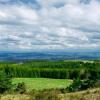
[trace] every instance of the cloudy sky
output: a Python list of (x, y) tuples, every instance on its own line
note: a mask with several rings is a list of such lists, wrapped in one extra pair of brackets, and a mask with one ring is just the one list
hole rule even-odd
[(0, 51), (10, 50), (15, 51), (15, 50), (20, 51), (24, 51), (43, 50), (59, 50), (78, 49), (100, 49), (100, 0), (0, 0)]

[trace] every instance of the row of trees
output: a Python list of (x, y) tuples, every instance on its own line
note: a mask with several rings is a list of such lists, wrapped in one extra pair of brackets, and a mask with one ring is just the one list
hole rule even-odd
[(12, 77), (37, 77), (35, 78), (39, 77), (50, 78), (67, 79), (65, 78), (69, 79), (73, 79), (79, 77), (82, 79), (91, 78), (91, 79), (100, 78), (100, 63), (93, 62), (93, 63), (86, 62), (88, 63), (80, 62), (71, 62), (73, 61), (65, 62), (62, 61), (56, 62), (45, 61), (41, 62), (43, 61), (38, 62), (32, 61), (34, 62), (30, 61), (32, 62), (18, 63), (1, 63), (0, 65), (0, 69), (4, 70), (7, 75), (12, 75)]

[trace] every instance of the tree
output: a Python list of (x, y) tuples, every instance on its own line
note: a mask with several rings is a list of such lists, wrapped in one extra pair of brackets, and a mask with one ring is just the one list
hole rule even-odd
[(80, 79), (81, 78), (77, 78), (73, 80), (73, 82), (68, 88), (69, 91), (72, 92), (81, 90), (81, 86), (82, 82)]
[(6, 91), (10, 90), (12, 86), (11, 77), (8, 76), (5, 72), (1, 70), (0, 73), (0, 93), (4, 93)]
[(97, 81), (89, 79), (84, 80), (80, 80), (80, 78), (75, 78), (77, 79), (74, 79), (72, 84), (67, 88), (68, 90), (68, 91), (72, 92), (77, 91), (84, 90), (95, 86), (95, 82)]

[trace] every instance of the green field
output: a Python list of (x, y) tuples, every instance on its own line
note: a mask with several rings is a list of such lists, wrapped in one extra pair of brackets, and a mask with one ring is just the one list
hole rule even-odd
[(14, 78), (13, 80), (13, 84), (17, 84), (21, 82), (25, 82), (27, 91), (29, 91), (33, 89), (40, 90), (45, 89), (58, 88), (65, 88), (70, 85), (71, 81), (72, 80), (64, 79), (56, 79), (42, 78)]

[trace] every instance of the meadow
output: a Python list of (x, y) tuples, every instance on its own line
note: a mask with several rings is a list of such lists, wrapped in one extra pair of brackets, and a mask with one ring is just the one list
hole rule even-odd
[(13, 84), (16, 84), (24, 82), (26, 85), (26, 90), (28, 91), (32, 91), (33, 89), (38, 90), (48, 89), (57, 88), (57, 89), (61, 88), (65, 88), (71, 84), (73, 82), (71, 80), (65, 79), (57, 79), (43, 78), (14, 78), (13, 80), (12, 78)]

